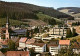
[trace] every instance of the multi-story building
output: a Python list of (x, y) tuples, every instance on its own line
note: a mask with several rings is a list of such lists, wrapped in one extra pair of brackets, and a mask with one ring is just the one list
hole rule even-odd
[(53, 29), (50, 29), (49, 33), (50, 35), (48, 36), (54, 36), (52, 37), (57, 38), (66, 37), (66, 33), (68, 28), (64, 27), (60, 27), (56, 26), (58, 27), (53, 27)]
[(40, 53), (42, 53), (46, 51), (46, 44), (42, 43), (33, 43), (25, 46), (28, 48), (33, 48), (35, 52)]
[(55, 55), (53, 56), (57, 55), (60, 48), (60, 45), (52, 44), (48, 44), (49, 52), (52, 54), (50, 55)]
[(19, 41), (19, 47), (24, 48), (26, 47), (26, 43), (27, 39), (25, 36), (25, 38), (21, 38)]

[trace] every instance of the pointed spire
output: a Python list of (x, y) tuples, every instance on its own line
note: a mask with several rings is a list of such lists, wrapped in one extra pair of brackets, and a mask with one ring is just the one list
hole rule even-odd
[(6, 22), (7, 20), (6, 25), (6, 33), (5, 36), (6, 34), (6, 39), (9, 39), (9, 19), (7, 15)]
[(9, 19), (7, 15), (7, 22), (5, 23), (9, 24)]

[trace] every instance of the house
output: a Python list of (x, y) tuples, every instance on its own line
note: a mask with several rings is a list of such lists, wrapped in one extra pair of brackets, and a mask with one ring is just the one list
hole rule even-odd
[(32, 43), (28, 45), (25, 46), (28, 48), (33, 48), (35, 52), (40, 53), (42, 53), (46, 51), (46, 44), (42, 43)]
[(11, 34), (12, 37), (18, 35), (26, 35), (27, 30), (25, 29), (17, 29), (12, 31), (14, 32), (12, 33)]
[(28, 51), (7, 51), (6, 56), (30, 56), (30, 52)]
[(1, 38), (5, 37), (6, 30), (7, 29), (3, 27), (3, 28), (0, 29), (0, 32)]
[(75, 23), (80, 22), (79, 18), (76, 18), (76, 20), (67, 20), (67, 24), (70, 28), (74, 22)]
[(70, 46), (70, 40), (59, 40), (59, 44), (61, 48), (69, 48)]
[(32, 48), (31, 43), (35, 43), (35, 39), (31, 38), (33, 39), (28, 39), (26, 42), (26, 47), (28, 48)]
[(46, 51), (46, 44), (42, 43), (32, 43), (33, 46), (35, 46), (35, 50), (33, 51), (37, 52), (42, 53)]
[(70, 48), (72, 48), (74, 53), (76, 54), (80, 54), (80, 43), (76, 42), (74, 42), (73, 46)]
[(49, 44), (47, 45), (49, 50), (50, 54), (56, 56), (54, 55), (58, 54), (59, 48), (60, 50), (60, 45), (54, 44)]
[(8, 48), (8, 40), (6, 39), (7, 40), (0, 39), (0, 49), (4, 48)]
[(0, 56), (5, 56), (1, 51), (0, 52)]
[(36, 40), (32, 38), (33, 39), (29, 39), (26, 41), (26, 45), (33, 43), (35, 43)]
[(19, 41), (19, 47), (21, 48), (25, 48), (26, 47), (26, 43), (27, 39), (25, 36), (23, 39), (22, 37)]

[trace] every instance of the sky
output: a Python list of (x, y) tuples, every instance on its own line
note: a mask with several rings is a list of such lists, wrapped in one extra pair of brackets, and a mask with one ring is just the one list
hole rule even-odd
[(56, 9), (62, 7), (80, 7), (80, 0), (3, 0), (1, 1), (14, 2), (21, 2), (28, 3), (40, 6), (51, 7), (55, 8)]

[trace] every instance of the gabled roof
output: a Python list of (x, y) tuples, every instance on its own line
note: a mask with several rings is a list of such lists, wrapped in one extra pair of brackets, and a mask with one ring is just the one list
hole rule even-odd
[(5, 56), (29, 56), (29, 51), (7, 51), (7, 55)]
[(59, 40), (59, 44), (62, 45), (70, 45), (70, 40)]
[(26, 42), (26, 44), (30, 44), (35, 42), (35, 39), (31, 38), (33, 39), (28, 39)]
[(26, 42), (27, 40), (26, 36), (25, 38), (22, 38), (18, 41), (21, 42)]
[(5, 28), (0, 29), (3, 31), (4, 31), (7, 29)]
[(42, 47), (46, 44), (44, 43), (32, 43), (30, 44)]
[(3, 45), (7, 45), (9, 40), (10, 39), (2, 40), (4, 39), (0, 39), (0, 43)]

